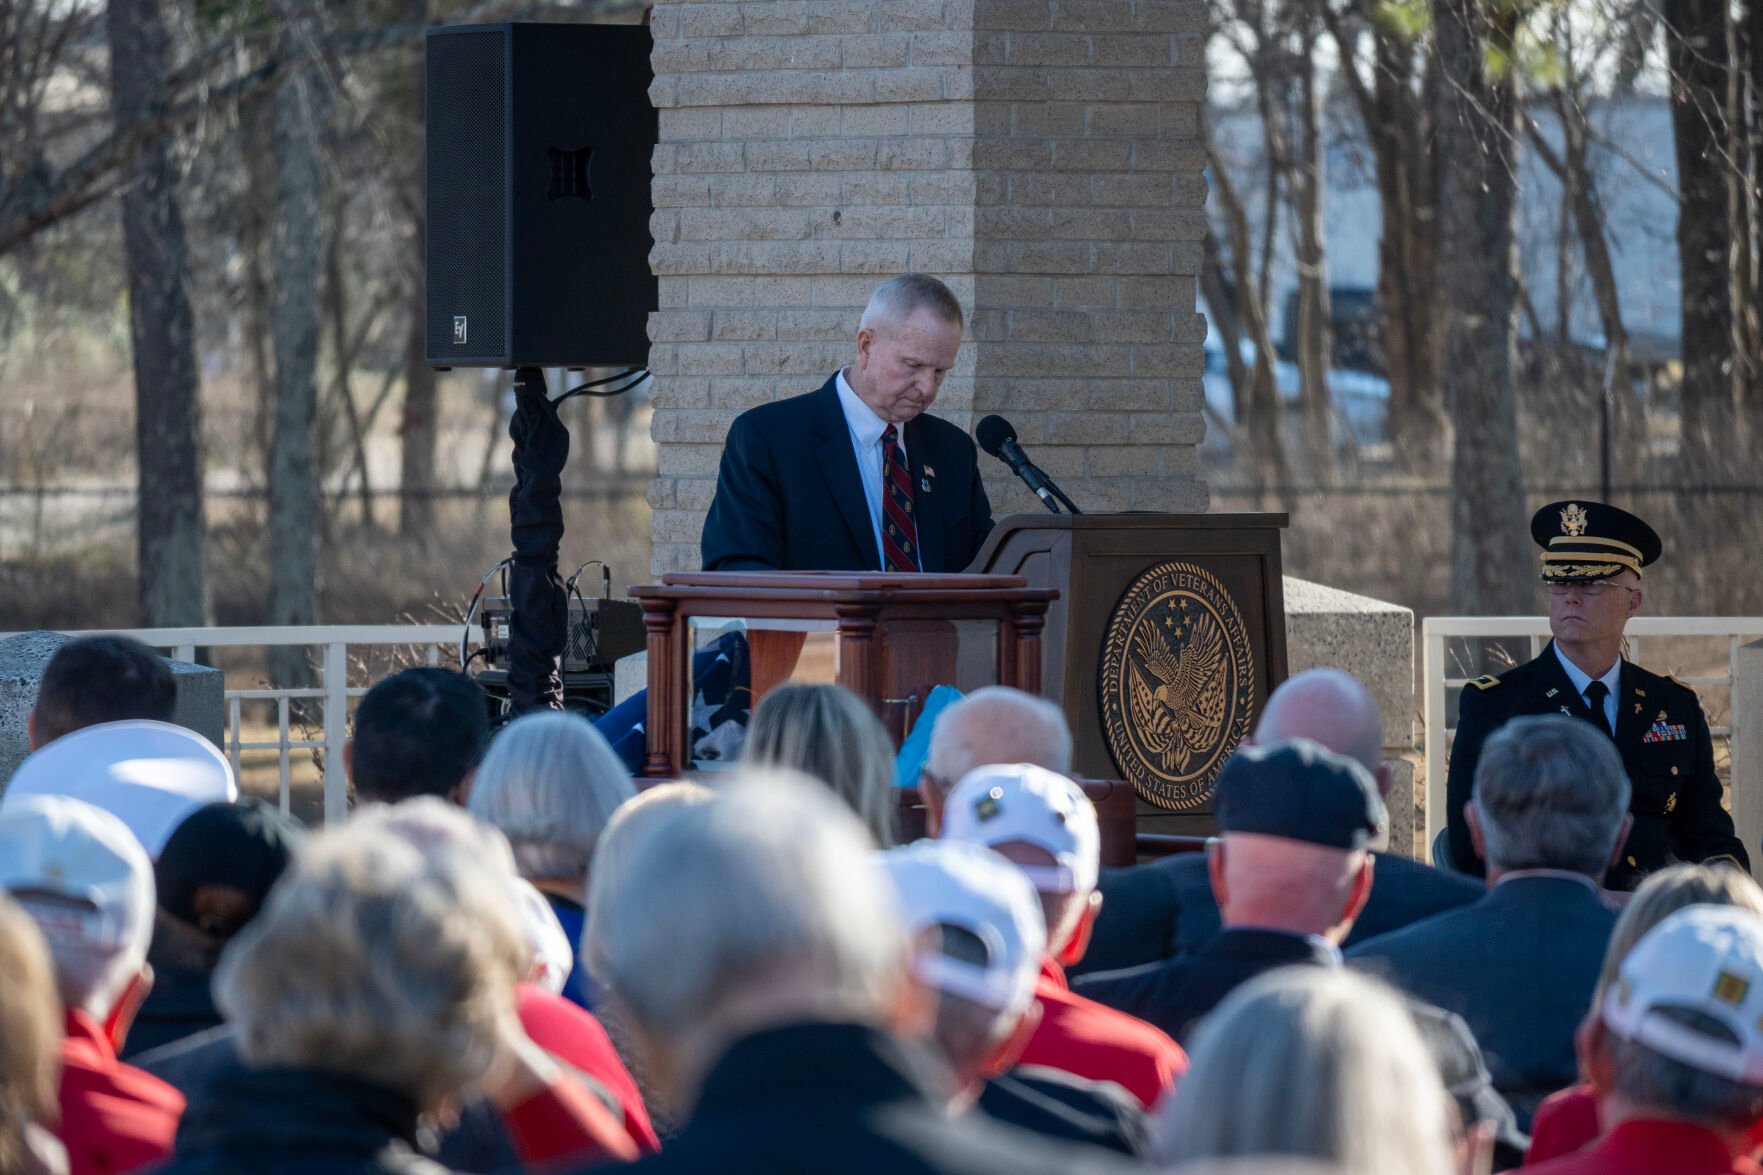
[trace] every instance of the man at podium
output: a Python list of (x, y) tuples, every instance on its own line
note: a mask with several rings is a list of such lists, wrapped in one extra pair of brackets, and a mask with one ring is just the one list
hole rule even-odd
[(860, 319), (854, 360), (815, 391), (749, 410), (733, 421), (700, 543), (704, 570), (795, 570), (955, 572), (967, 567), (993, 525), (990, 505), (978, 471), (976, 446), (964, 431), (927, 413), (959, 351), (964, 321), (959, 301), (943, 282), (923, 273), (905, 273), (878, 285)]

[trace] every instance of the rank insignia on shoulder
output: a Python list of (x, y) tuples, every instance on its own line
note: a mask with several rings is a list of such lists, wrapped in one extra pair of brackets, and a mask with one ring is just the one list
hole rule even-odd
[(1667, 675), (1669, 680), (1686, 690), (1694, 693), (1694, 687), (1685, 681), (1674, 675)]
[(1500, 679), (1492, 675), (1484, 675), (1465, 683), (1468, 685), (1484, 691), (1500, 684)]

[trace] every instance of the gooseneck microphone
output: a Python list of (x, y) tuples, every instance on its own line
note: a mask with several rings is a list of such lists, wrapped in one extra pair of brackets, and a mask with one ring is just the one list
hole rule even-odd
[(981, 420), (975, 430), (976, 439), (983, 450), (1006, 464), (1040, 499), (1050, 512), (1060, 513), (1060, 501), (1074, 515), (1082, 512), (1058, 488), (1047, 475), (1031, 462), (1018, 444), (1015, 431), (1008, 421), (997, 415), (988, 415)]

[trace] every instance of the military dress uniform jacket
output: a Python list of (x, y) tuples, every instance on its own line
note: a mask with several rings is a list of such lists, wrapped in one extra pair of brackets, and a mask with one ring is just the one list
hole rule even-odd
[[(1632, 785), (1633, 830), (1605, 884), (1612, 889), (1633, 889), (1646, 874), (1664, 867), (1672, 857), (1689, 863), (1727, 859), (1748, 870), (1748, 855), (1721, 803), (1721, 786), (1714, 769), (1711, 735), (1694, 690), (1673, 678), (1654, 674), (1624, 659), (1620, 669), (1615, 740)], [(1482, 747), (1487, 737), (1513, 717), (1561, 713), (1591, 721), (1608, 732), (1602, 715), (1594, 715), (1566, 673), (1551, 643), (1538, 657), (1499, 676), (1478, 678), (1463, 688), (1456, 737), (1448, 769), (1446, 806), (1451, 856), (1459, 869), (1479, 876), (1486, 872), (1472, 845), (1463, 814)]]

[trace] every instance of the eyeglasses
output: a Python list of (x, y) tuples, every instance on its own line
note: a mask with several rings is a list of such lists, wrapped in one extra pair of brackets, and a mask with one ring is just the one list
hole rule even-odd
[(1574, 595), (1596, 598), (1610, 591), (1619, 590), (1632, 592), (1638, 589), (1629, 585), (1616, 583), (1608, 580), (1593, 580), (1591, 581), (1551, 581), (1544, 584), (1545, 590), (1550, 596), (1559, 597)]

